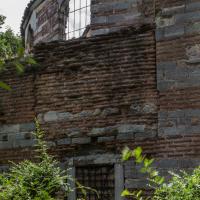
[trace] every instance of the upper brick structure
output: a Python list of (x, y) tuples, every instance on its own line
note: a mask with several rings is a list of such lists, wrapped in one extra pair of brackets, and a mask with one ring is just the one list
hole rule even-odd
[[(46, 42), (58, 40), (66, 40), (66, 35), (65, 33), (68, 27), (67, 23), (69, 14), (69, 0), (32, 0), (28, 5), (25, 11), (21, 26), (21, 33), (24, 38), (25, 46), (28, 52), (32, 47), (32, 46), (40, 42)], [(131, 25), (135, 26), (141, 26), (141, 24), (153, 24), (154, 10), (153, 0), (124, 0), (116, 1), (110, 0), (106, 1), (100, 0), (91, 0), (91, 20), (89, 27), (88, 27), (90, 34), (84, 36), (93, 36), (98, 35), (107, 34), (111, 32), (115, 32), (123, 28), (127, 27)], [(76, 16), (78, 19), (79, 21), (79, 16)]]
[[(124, 0), (114, 1), (92, 0), (92, 7), (91, 38), (80, 38), (67, 41), (57, 41), (38, 44), (33, 51), (39, 65), (37, 69), (27, 68), (25, 73), (21, 76), (17, 76), (12, 69), (6, 71), (0, 78), (10, 84), (13, 89), (10, 93), (0, 89), (1, 110), (0, 117), (0, 163), (3, 170), (7, 167), (8, 160), (19, 161), (25, 158), (32, 158), (31, 147), (35, 144), (30, 132), (34, 130), (33, 117), (37, 116), (43, 129), (46, 130), (48, 143), (51, 148), (50, 152), (58, 157), (61, 162), (71, 166), (73, 176), (78, 176), (82, 173), (90, 173), (84, 167), (92, 166), (91, 171), (99, 170), (103, 165), (102, 171), (108, 170), (115, 179), (113, 200), (120, 200), (119, 195), (124, 186), (132, 189), (145, 187), (144, 177), (137, 172), (138, 168), (133, 161), (122, 163), (120, 159), (120, 153), (123, 147), (127, 145), (131, 147), (142, 146), (146, 154), (156, 158), (155, 166), (165, 175), (168, 170), (191, 169), (200, 164), (200, 102), (200, 74), (199, 70), (200, 62), (199, 58), (200, 52), (199, 36), (200, 28), (200, 0), (185, 1), (179, 0), (134, 1)], [(75, 200), (75, 193), (70, 196), (70, 200)]]

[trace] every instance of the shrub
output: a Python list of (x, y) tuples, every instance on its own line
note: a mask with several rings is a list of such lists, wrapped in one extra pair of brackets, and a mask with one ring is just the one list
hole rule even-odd
[(184, 171), (181, 171), (177, 174), (170, 172), (171, 178), (167, 183), (164, 178), (165, 177), (159, 176), (159, 172), (152, 167), (153, 159), (149, 159), (142, 155), (142, 149), (139, 147), (133, 150), (133, 151), (126, 147), (123, 151), (122, 158), (125, 162), (126, 161), (132, 158), (135, 159), (136, 163), (141, 165), (142, 166), (141, 171), (141, 173), (145, 173), (147, 174), (147, 178), (149, 182), (149, 186), (154, 190), (153, 194), (151, 198), (149, 197), (147, 198), (143, 197), (143, 191), (136, 191), (130, 192), (130, 191), (126, 189), (122, 192), (122, 196), (131, 198), (135, 200), (142, 200), (146, 199), (159, 200), (200, 200), (200, 167), (197, 168), (190, 174)]
[(180, 172), (180, 175), (173, 173), (169, 173), (173, 176), (172, 177), (168, 183), (165, 183), (160, 186), (161, 187), (156, 188), (153, 198), (153, 200), (200, 200), (200, 167), (198, 167), (191, 174), (184, 172), (185, 171)]
[(37, 164), (27, 160), (18, 164), (13, 164), (9, 172), (0, 176), (0, 200), (52, 200), (56, 199), (57, 193), (61, 192), (66, 197), (70, 190), (71, 190), (67, 180), (72, 179), (67, 175), (67, 171), (63, 171), (58, 167), (58, 163), (52, 156), (48, 155), (47, 150), (48, 149), (45, 141), (43, 141), (44, 133), (40, 128), (38, 122), (36, 122), (36, 129), (35, 136), (37, 144), (36, 147), (36, 151), (39, 156), (37, 157), (39, 161)]

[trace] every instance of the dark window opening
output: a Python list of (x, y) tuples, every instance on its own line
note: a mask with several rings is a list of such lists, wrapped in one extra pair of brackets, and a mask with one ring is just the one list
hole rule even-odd
[[(95, 166), (77, 167), (76, 170), (76, 179), (84, 186), (89, 187), (96, 190), (98, 192), (99, 198), (98, 197), (96, 193), (94, 191), (90, 190), (87, 191), (87, 200), (114, 200), (114, 188), (115, 184), (114, 177), (114, 167), (113, 165), (99, 166), (100, 165)], [(77, 190), (77, 199), (79, 198), (83, 198), (82, 192), (79, 190)]]

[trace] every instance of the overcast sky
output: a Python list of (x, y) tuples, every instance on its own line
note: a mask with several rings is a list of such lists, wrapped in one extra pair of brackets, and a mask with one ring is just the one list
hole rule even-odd
[(0, 0), (0, 14), (2, 14), (6, 16), (7, 17), (6, 21), (6, 25), (11, 27), (15, 32), (15, 33), (19, 33), (20, 31), (20, 25), (21, 21), (25, 8), (30, 1), (31, 0)]

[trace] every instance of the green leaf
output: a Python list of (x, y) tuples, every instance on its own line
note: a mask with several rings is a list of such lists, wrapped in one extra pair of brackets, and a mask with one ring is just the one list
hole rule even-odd
[(159, 172), (158, 174), (158, 171), (154, 170), (150, 173), (151, 178), (152, 177), (158, 176)]
[(11, 87), (5, 83), (1, 81), (0, 82), (0, 88), (10, 91), (11, 89)]
[(165, 180), (165, 178), (164, 177), (160, 177), (160, 180), (158, 182), (159, 185), (163, 184)]
[(132, 155), (132, 153), (128, 147), (125, 147), (123, 151), (122, 152), (122, 160), (126, 161), (129, 160)]
[(17, 56), (21, 58), (22, 56), (23, 58), (24, 54), (25, 51), (23, 47), (19, 47), (17, 51)]
[(21, 74), (24, 72), (24, 67), (20, 62), (16, 61), (15, 60), (14, 64), (18, 73)]
[(32, 65), (36, 65), (38, 63), (31, 57), (27, 57), (26, 60), (27, 63)]
[(140, 169), (141, 174), (142, 173), (146, 173), (147, 172), (147, 168), (143, 167)]
[(141, 196), (142, 192), (142, 190), (141, 190), (139, 191), (138, 191), (136, 196), (139, 198)]
[(122, 197), (130, 196), (131, 193), (126, 189), (127, 190), (124, 190), (121, 194)]
[(147, 167), (148, 167), (153, 163), (154, 159), (150, 159), (146, 158), (144, 160), (144, 166)]
[(137, 159), (139, 159), (141, 156), (142, 152), (142, 148), (141, 147), (137, 147), (133, 152), (134, 157)]

